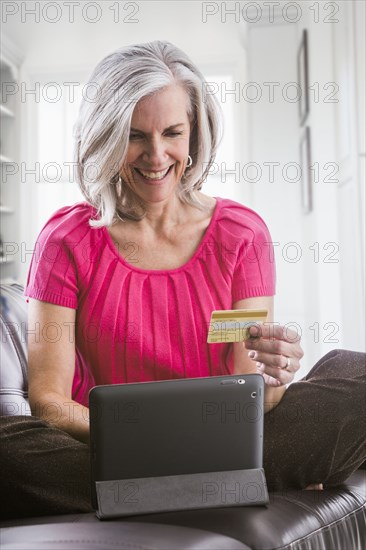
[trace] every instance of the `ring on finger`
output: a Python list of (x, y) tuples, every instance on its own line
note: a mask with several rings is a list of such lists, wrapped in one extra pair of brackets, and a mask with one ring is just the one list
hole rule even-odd
[(284, 367), (280, 367), (285, 370), (289, 370), (291, 366), (291, 361), (289, 357), (284, 356), (287, 360), (287, 362), (285, 366)]

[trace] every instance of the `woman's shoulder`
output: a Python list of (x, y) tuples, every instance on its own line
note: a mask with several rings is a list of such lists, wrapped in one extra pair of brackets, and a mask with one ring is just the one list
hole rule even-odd
[(50, 216), (48, 222), (52, 222), (57, 220), (61, 222), (64, 221), (69, 223), (72, 222), (77, 222), (83, 219), (90, 219), (96, 212), (93, 206), (85, 201), (81, 202), (78, 202), (71, 205), (66, 205), (59, 208)]
[(88, 202), (79, 202), (71, 205), (61, 207), (54, 212), (48, 219), (40, 231), (37, 241), (41, 243), (47, 242), (69, 244), (76, 244), (84, 240), (90, 240), (95, 241), (95, 237), (100, 237), (100, 233), (89, 225), (89, 220), (96, 216), (96, 210)]
[(42, 231), (47, 230), (51, 230), (59, 234), (71, 232), (78, 229), (89, 225), (89, 220), (95, 216), (96, 212), (94, 208), (87, 202), (79, 202), (74, 204), (58, 208), (48, 219), (44, 225)]
[(259, 213), (251, 208), (232, 199), (217, 197), (220, 209), (218, 218), (221, 224), (225, 224), (232, 227), (236, 226), (243, 229), (244, 228), (254, 231), (264, 230), (269, 231), (266, 223)]

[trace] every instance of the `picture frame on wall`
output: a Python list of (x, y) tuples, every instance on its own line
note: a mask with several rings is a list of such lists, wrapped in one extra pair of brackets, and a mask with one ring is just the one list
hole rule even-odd
[(302, 210), (305, 215), (311, 212), (313, 208), (313, 195), (312, 182), (311, 159), (311, 134), (310, 127), (306, 126), (302, 134), (300, 141), (300, 157), (301, 179), (301, 198)]
[(302, 127), (305, 123), (309, 113), (309, 73), (308, 50), (308, 33), (306, 29), (304, 29), (298, 51), (297, 58), (297, 70), (298, 84), (300, 92), (299, 107), (299, 118), (300, 124)]

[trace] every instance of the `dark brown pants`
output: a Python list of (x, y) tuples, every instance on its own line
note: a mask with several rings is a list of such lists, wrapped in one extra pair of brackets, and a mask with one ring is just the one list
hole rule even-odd
[[(334, 350), (325, 355), (301, 381), (291, 384), (277, 407), (265, 415), (264, 464), (269, 491), (289, 488), (303, 489), (310, 483), (322, 482), (326, 488), (340, 484), (366, 460), (366, 354), (342, 350)], [(90, 504), (90, 471), (88, 446), (77, 441), (67, 434), (34, 417), (24, 416), (0, 417), (1, 456), (0, 463), (1, 486), (0, 490), (5, 508), (4, 518), (93, 511)]]

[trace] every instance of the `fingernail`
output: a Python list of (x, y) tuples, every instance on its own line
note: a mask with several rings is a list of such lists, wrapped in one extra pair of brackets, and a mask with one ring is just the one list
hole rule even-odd
[(258, 336), (259, 332), (257, 327), (253, 326), (252, 325), (249, 329), (249, 335), (253, 337)]
[(252, 350), (252, 352), (251, 350), (248, 354), (249, 357), (253, 359), (256, 358), (257, 354), (256, 352)]

